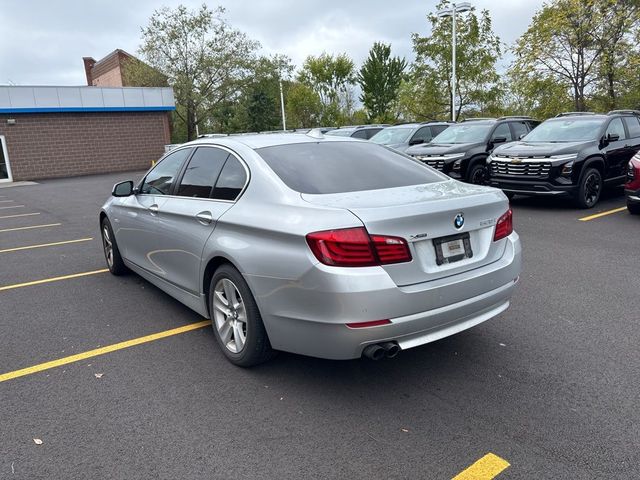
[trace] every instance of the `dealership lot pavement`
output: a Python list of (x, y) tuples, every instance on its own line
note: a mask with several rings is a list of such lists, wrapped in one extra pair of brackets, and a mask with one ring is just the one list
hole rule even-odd
[[(0, 479), (71, 478), (303, 478), (336, 479), (409, 478), (448, 479), (490, 453), (498, 456), (485, 459), (489, 478), (510, 464), (498, 477), (508, 479), (637, 478), (640, 434), (639, 290), (637, 250), (640, 219), (621, 211), (580, 222), (580, 218), (622, 207), (625, 199), (617, 193), (610, 194), (592, 211), (578, 211), (565, 201), (516, 198), (513, 202), (515, 226), (524, 244), (524, 271), (511, 308), (499, 317), (466, 332), (377, 363), (365, 361), (335, 362), (284, 354), (267, 364), (247, 371), (230, 365), (218, 349), (210, 328), (198, 328), (22, 376), (10, 375), (21, 369), (199, 322), (203, 319), (135, 275), (117, 278), (105, 273), (96, 213), (115, 182), (138, 176), (123, 174), (46, 181), (38, 185), (0, 189)], [(91, 272), (87, 275), (32, 284), (36, 281)]]

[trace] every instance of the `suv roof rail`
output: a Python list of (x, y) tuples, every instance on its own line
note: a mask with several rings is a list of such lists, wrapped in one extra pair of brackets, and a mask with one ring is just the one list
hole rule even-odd
[(471, 118), (466, 118), (461, 121), (464, 122), (479, 121), (496, 120), (496, 118), (490, 117), (469, 117)]
[(209, 138), (224, 137), (229, 136), (229, 134), (223, 133), (211, 133), (207, 134), (201, 134), (196, 138)]
[(404, 122), (397, 122), (391, 125), (392, 126), (397, 126), (415, 124), (420, 124), (420, 122), (406, 121), (402, 121)]
[(582, 116), (595, 115), (595, 112), (563, 112), (556, 115), (555, 118), (561, 117), (572, 116)]
[(636, 115), (640, 116), (640, 112), (639, 110), (627, 109), (621, 109), (619, 110), (613, 110), (608, 112), (607, 115), (622, 114), (629, 114)]
[(436, 123), (440, 123), (449, 124), (455, 123), (456, 122), (441, 120), (430, 120), (428, 121), (420, 122), (420, 125)]
[(526, 115), (511, 115), (507, 116), (503, 116), (498, 118), (497, 120), (517, 119), (534, 119), (530, 116)]

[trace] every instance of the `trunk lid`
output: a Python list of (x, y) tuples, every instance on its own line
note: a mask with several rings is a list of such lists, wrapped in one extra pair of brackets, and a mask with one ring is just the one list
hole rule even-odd
[[(408, 240), (413, 260), (410, 262), (382, 266), (398, 286), (405, 286), (438, 279), (478, 268), (498, 260), (503, 254), (507, 240), (492, 242), (496, 221), (508, 210), (508, 200), (499, 190), (450, 180), (436, 183), (380, 190), (317, 195), (313, 194), (300, 194), (305, 201), (314, 204), (347, 209), (360, 219), (370, 234), (397, 236)], [(434, 239), (468, 233), (472, 256), (458, 261), (438, 265), (437, 252)], [(464, 217), (464, 225), (458, 229), (454, 226), (454, 220), (460, 212)]]

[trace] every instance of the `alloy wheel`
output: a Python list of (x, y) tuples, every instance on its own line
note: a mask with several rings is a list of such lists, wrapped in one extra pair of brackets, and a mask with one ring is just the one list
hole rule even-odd
[(473, 174), (470, 180), (472, 184), (482, 185), (486, 185), (488, 182), (488, 171), (486, 167), (481, 167), (474, 170)]
[(215, 326), (222, 342), (229, 351), (233, 353), (238, 353), (242, 351), (246, 343), (247, 327), (247, 316), (244, 302), (238, 289), (234, 283), (227, 278), (223, 278), (215, 285), (213, 301), (214, 317)]
[(104, 225), (102, 230), (103, 242), (105, 257), (109, 267), (112, 268), (114, 260), (113, 259), (113, 245), (110, 236), (108, 226)]
[(600, 182), (600, 178), (598, 174), (594, 172), (591, 172), (585, 181), (585, 202), (588, 206), (592, 206), (598, 201), (601, 187)]

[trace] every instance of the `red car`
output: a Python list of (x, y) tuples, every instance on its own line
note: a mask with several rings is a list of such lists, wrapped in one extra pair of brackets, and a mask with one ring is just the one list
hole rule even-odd
[(627, 182), (625, 185), (625, 191), (628, 211), (632, 214), (640, 214), (640, 154), (636, 154), (631, 160), (628, 165), (627, 176)]

